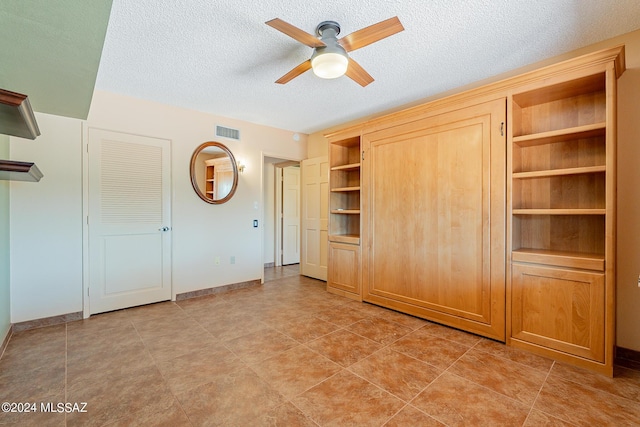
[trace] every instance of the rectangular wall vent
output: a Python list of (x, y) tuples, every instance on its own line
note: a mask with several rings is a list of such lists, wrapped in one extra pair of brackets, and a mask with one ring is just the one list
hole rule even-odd
[(222, 126), (216, 125), (216, 129), (215, 132), (216, 136), (236, 140), (240, 140), (240, 131), (237, 129), (230, 128)]

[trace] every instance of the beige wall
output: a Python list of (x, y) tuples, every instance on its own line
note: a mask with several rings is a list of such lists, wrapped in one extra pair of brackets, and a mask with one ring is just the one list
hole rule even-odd
[[(379, 115), (396, 111), (516, 75), (556, 62), (608, 47), (625, 44), (627, 69), (618, 82), (618, 228), (617, 251), (617, 346), (640, 351), (640, 289), (638, 282), (640, 271), (640, 168), (638, 164), (640, 158), (640, 29), (604, 42), (553, 58), (445, 93), (388, 111)], [(370, 116), (359, 120), (309, 135), (308, 142), (309, 158), (325, 154), (328, 150), (326, 139), (322, 135), (330, 131), (374, 117)]]

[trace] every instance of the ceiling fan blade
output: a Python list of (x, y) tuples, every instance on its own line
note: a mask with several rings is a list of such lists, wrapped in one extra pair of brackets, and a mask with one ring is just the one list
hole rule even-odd
[(311, 69), (311, 61), (307, 60), (294, 68), (275, 82), (275, 83), (282, 84), (288, 83), (289, 81), (298, 76)]
[(372, 25), (354, 32), (342, 38), (337, 42), (348, 52), (356, 50), (390, 36), (404, 30), (404, 28), (399, 20), (397, 16)]
[(310, 47), (314, 48), (324, 46), (326, 44), (316, 37), (284, 21), (278, 18), (265, 22), (265, 23), (275, 29), (280, 31), (298, 41)]
[(358, 63), (350, 57), (347, 70), (345, 74), (357, 83), (364, 87), (374, 81), (373, 77)]

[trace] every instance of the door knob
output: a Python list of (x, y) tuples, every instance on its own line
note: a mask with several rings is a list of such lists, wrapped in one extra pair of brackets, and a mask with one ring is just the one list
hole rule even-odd
[(170, 230), (170, 227), (165, 226), (161, 228), (160, 227), (159, 231), (165, 232)]

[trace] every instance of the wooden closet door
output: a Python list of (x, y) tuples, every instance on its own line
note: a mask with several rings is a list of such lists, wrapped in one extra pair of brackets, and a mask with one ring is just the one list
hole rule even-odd
[(368, 301), (500, 340), (505, 340), (505, 200), (506, 140), (504, 128), (506, 105), (505, 98), (468, 107), (366, 135), (362, 138), (365, 157), (363, 164), (363, 300)]

